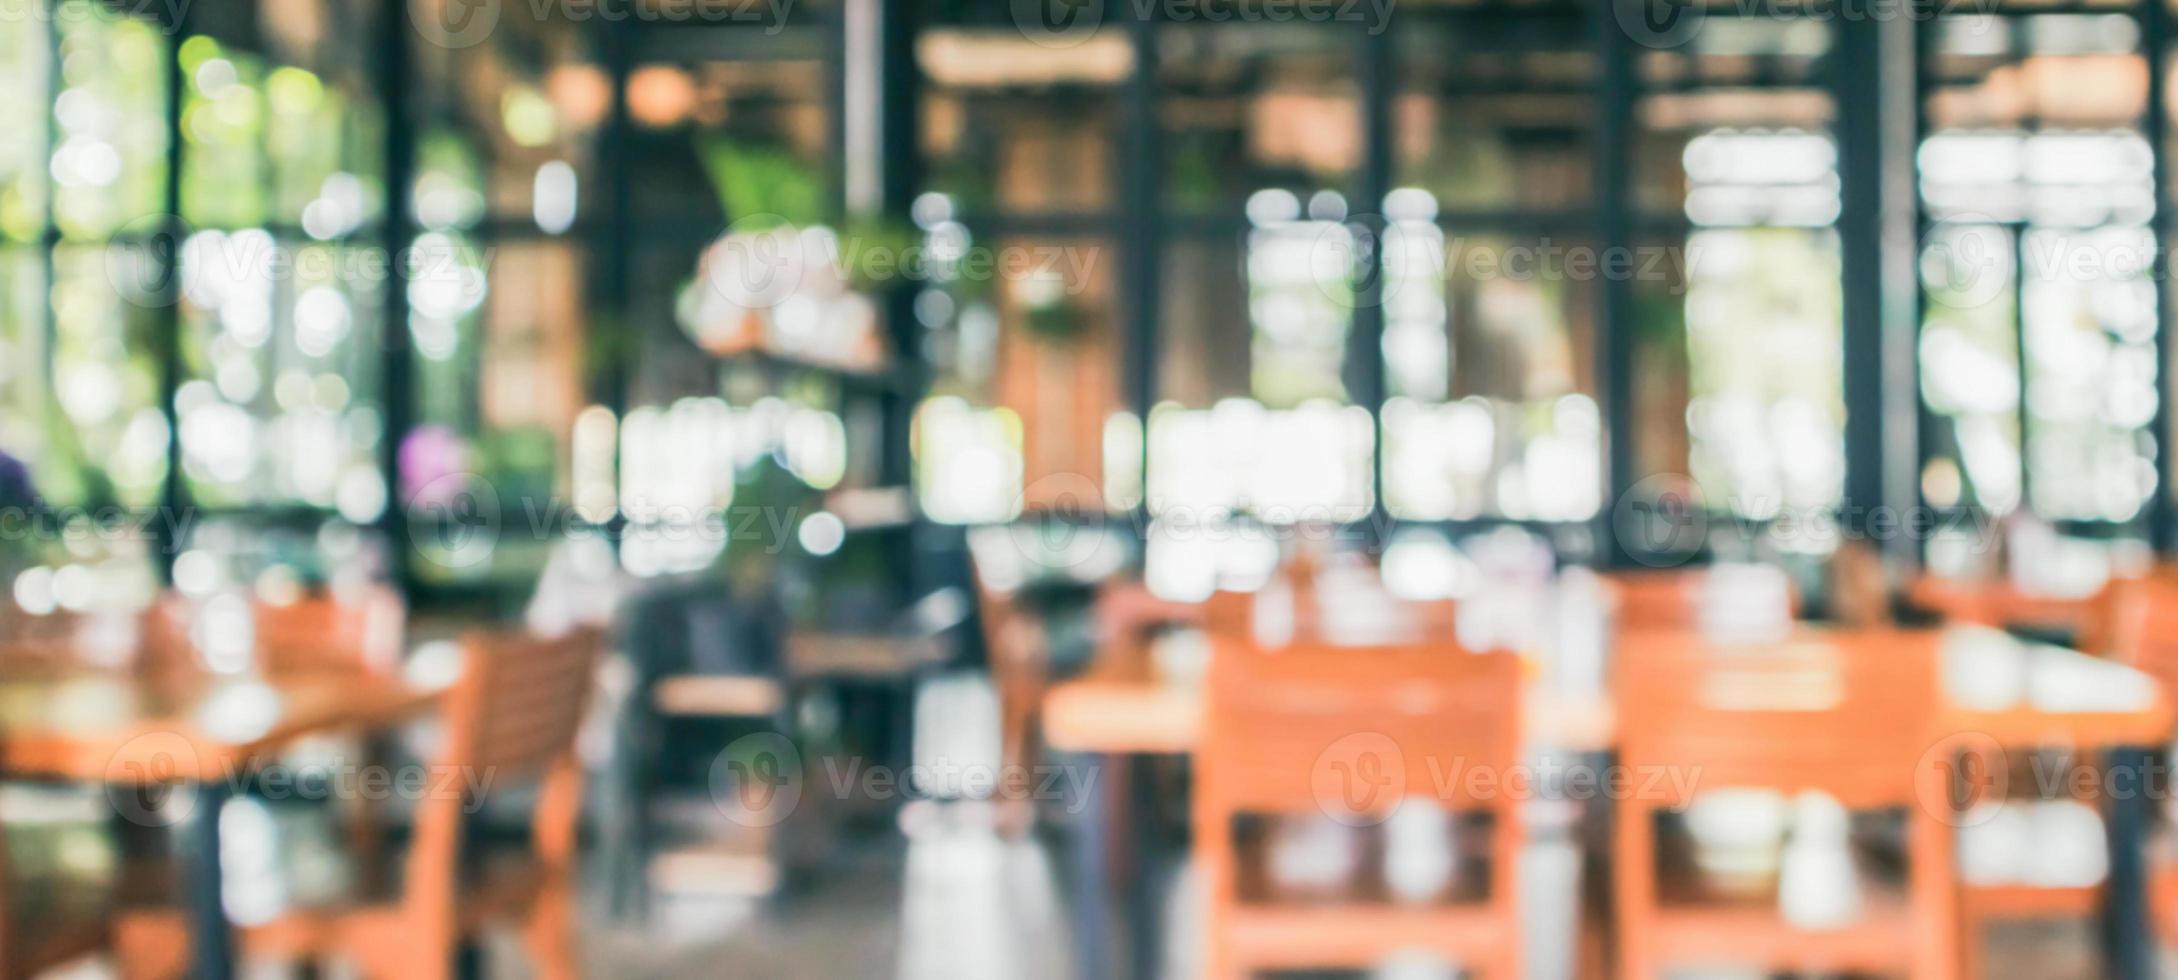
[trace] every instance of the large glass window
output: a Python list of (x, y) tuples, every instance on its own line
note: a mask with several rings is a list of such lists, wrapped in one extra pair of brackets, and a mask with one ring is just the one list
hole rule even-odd
[(2138, 519), (2157, 488), (2156, 438), (2149, 430), (2160, 399), (2154, 348), (2159, 319), (2152, 275), (2152, 150), (2140, 132), (2148, 90), (2138, 22), (2128, 14), (2049, 13), (2029, 16), (2001, 13), (1947, 17), (1935, 23), (1923, 68), (1932, 81), (1919, 160), (1921, 201), (1929, 226), (1922, 243), (1921, 270), (1927, 295), (1921, 342), (1921, 394), (1937, 424), (1924, 451), (1923, 493), (1938, 506), (1974, 505), (2002, 514), (2022, 505), (2051, 520), (2127, 523)]

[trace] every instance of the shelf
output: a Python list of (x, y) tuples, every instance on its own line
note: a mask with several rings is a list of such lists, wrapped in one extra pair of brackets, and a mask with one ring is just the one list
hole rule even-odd
[(662, 678), (656, 682), (652, 694), (653, 706), (662, 714), (679, 717), (768, 718), (777, 714), (786, 701), (783, 685), (768, 677), (740, 675), (680, 675)]
[(915, 522), (916, 512), (912, 491), (906, 487), (874, 487), (835, 490), (824, 497), (824, 509), (838, 517), (849, 531), (875, 530), (907, 526)]
[(883, 635), (866, 635), (798, 632), (788, 636), (787, 659), (790, 672), (798, 677), (820, 678), (877, 679), (904, 677), (945, 660), (944, 646), (934, 641)]

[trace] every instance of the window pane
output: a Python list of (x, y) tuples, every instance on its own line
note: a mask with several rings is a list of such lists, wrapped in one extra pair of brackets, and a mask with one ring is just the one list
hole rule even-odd
[(61, 92), (53, 105), (61, 142), (52, 151), (51, 169), (56, 187), (54, 202), (56, 225), (71, 239), (92, 239), (111, 234), (130, 222), (161, 212), (166, 164), (164, 40), (150, 23), (111, 12), (105, 5), (84, 0), (66, 0), (55, 14), (61, 38)]
[(46, 356), (44, 260), (41, 252), (27, 248), (0, 248), (0, 450), (21, 460), (40, 460), (50, 456), (50, 424), (54, 416)]
[(150, 506), (158, 501), (166, 463), (167, 422), (158, 405), (157, 372), (149, 344), (159, 321), (157, 311), (127, 301), (114, 287), (109, 270), (126, 266), (125, 246), (65, 246), (55, 250), (51, 301), (56, 333), (53, 351), (53, 377), (60, 415), (51, 431), (50, 455), (41, 460), (50, 478), (40, 483), (58, 504)]
[(2151, 150), (2139, 129), (2146, 106), (2148, 60), (2141, 56), (2139, 24), (2129, 15), (2058, 13), (2024, 17), (1950, 16), (1936, 23), (1925, 70), (1936, 80), (1926, 104), (1932, 130), (1919, 153), (1921, 195), (1935, 228), (1923, 242), (1921, 270), (1929, 295), (1922, 335), (1922, 391), (1930, 411), (1942, 421), (1921, 475), (1925, 495), (1936, 504), (1976, 504), (2001, 513), (2024, 503), (2046, 519), (2125, 522), (2136, 519), (2158, 485), (2151, 423), (2160, 397), (2154, 347), (2159, 318), (2149, 262), (2154, 253)]
[(1115, 86), (1132, 68), (1132, 51), (1123, 30), (1102, 30), (1078, 45), (1053, 49), (1011, 33), (941, 30), (924, 34), (918, 45), (918, 61), (931, 84), (922, 118), (921, 142), (931, 173), (931, 189), (946, 193), (963, 213), (973, 215), (1034, 212), (1093, 213), (1113, 207), (1119, 166), (1115, 150)]
[(225, 50), (209, 37), (195, 36), (184, 42), (180, 51), (181, 67), (189, 82), (183, 105), (183, 216), (196, 226), (215, 228), (245, 228), (261, 225), (267, 217), (265, 141), (266, 107), (263, 64), (251, 55)]
[[(47, 128), (41, 117), (0, 128), (0, 240), (33, 241), (43, 232), (47, 217)], [(19, 105), (46, 105), (50, 66), (49, 45), (45, 21), (39, 17), (11, 16), (0, 19), (0, 90)]]
[(1595, 72), (1590, 22), (1577, 8), (1566, 6), (1484, 18), (1462, 18), (1446, 24), (1417, 21), (1395, 32), (1399, 64), (1394, 129), (1397, 142), (1394, 179), (1401, 186), (1427, 189), (1446, 211), (1498, 211), (1565, 208), (1588, 202), (1592, 189)]
[[(1567, 263), (1570, 258), (1595, 254), (1584, 242), (1534, 237), (1450, 235), (1427, 218), (1427, 209), (1394, 221), (1386, 236), (1385, 353), (1389, 399), (1384, 411), (1386, 507), (1395, 516), (1423, 521), (1498, 516), (1520, 519), (1579, 520), (1593, 515), (1601, 498), (1601, 429), (1594, 400), (1586, 394), (1584, 350), (1592, 333), (1593, 284)], [(1386, 210), (1414, 207), (1409, 191)]]
[(1361, 113), (1353, 58), (1355, 32), (1324, 24), (1186, 25), (1162, 27), (1158, 70), (1166, 205), (1174, 211), (1238, 215), (1250, 193), (1275, 187), (1304, 198), (1324, 189), (1351, 195), (1362, 152)]
[(382, 274), (376, 269), (377, 250), (357, 250), (321, 243), (282, 242), (260, 229), (230, 233), (199, 231), (183, 250), (184, 381), (175, 398), (184, 473), (193, 500), (212, 508), (287, 505), (333, 510), (360, 524), (378, 518), (388, 496), (377, 462), (384, 422), (377, 391)]

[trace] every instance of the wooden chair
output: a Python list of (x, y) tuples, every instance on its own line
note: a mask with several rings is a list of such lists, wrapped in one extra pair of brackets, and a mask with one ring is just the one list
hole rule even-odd
[[(2157, 677), (2166, 691), (2178, 695), (2178, 573), (2167, 567), (2159, 567), (2153, 573), (2129, 581), (2116, 590), (2110, 601), (2111, 656)], [(2178, 945), (2178, 858), (2166, 851), (2156, 854), (2150, 876), (2149, 897), (2154, 927), (2166, 945)]]
[[(351, 958), (365, 978), (448, 978), (454, 974), (457, 949), (489, 924), (515, 924), (534, 960), (532, 975), (555, 980), (579, 977), (572, 917), (577, 888), (575, 862), (582, 773), (574, 748), (577, 731), (591, 694), (603, 639), (595, 629), (579, 629), (562, 638), (542, 639), (520, 634), (474, 634), (464, 639), (466, 662), (463, 678), (445, 695), (443, 745), (427, 772), (399, 894), (384, 901), (327, 909), (299, 909), (240, 936), (246, 958), (307, 961), (332, 952)], [(487, 778), (490, 793), (525, 784), (536, 786), (528, 853), (507, 861), (465, 861), (467, 818), (478, 801), (465, 793), (473, 778)], [(167, 951), (185, 944), (175, 915), (141, 915), (123, 927), (137, 964), (175, 960)], [(140, 965), (123, 969), (131, 977), (172, 976)]]
[[(2131, 663), (2161, 679), (2167, 690), (2178, 691), (2178, 580), (2165, 569), (2143, 576), (2117, 576), (2089, 596), (2065, 600), (2030, 596), (2005, 587), (1993, 588), (1980, 602), (1942, 610), (1962, 620), (1998, 628), (2025, 625), (2071, 631), (2080, 650)], [(1966, 976), (1978, 976), (1987, 931), (1993, 923), (2016, 920), (2087, 919), (2103, 906), (2104, 890), (2100, 885), (2054, 887), (2020, 883), (1968, 884), (1961, 888), (1963, 967)], [(2178, 894), (2178, 865), (2157, 871), (2169, 881), (2155, 884), (2153, 895)], [(2156, 916), (2172, 942), (2178, 942), (2178, 906)], [(2102, 801), (2094, 795), (2075, 792), (2066, 798), (2099, 808)], [(2015, 788), (2033, 788), (2035, 780), (2017, 775), (2008, 784)], [(2098, 759), (2076, 763), (2101, 768)]]
[[(1208, 976), (1222, 980), (1254, 970), (1366, 968), (1396, 949), (1435, 950), (1484, 977), (1520, 977), (1518, 854), (1521, 842), (1520, 799), (1446, 774), (1487, 769), (1502, 777), (1519, 761), (1521, 696), (1518, 660), (1509, 654), (1472, 654), (1446, 644), (1393, 647), (1294, 646), (1268, 653), (1239, 636), (1215, 636), (1205, 730), (1197, 755), (1194, 813), (1195, 838), (1208, 896)], [(1395, 904), (1376, 898), (1298, 905), (1254, 899), (1242, 893), (1243, 868), (1235, 833), (1236, 817), (1323, 813), (1336, 804), (1357, 815), (1381, 815), (1408, 799), (1430, 799), (1452, 812), (1491, 813), (1494, 838), (1487, 896), (1480, 901)]]
[[(1855, 631), (1811, 641), (1796, 640), (1746, 649), (1722, 649), (1691, 633), (1631, 633), (1620, 642), (1620, 750), (1634, 790), (1618, 802), (1613, 859), (1622, 977), (1649, 980), (1676, 965), (1727, 965), (1768, 971), (1883, 972), (1925, 980), (1957, 978), (1957, 888), (1951, 824), (1931, 807), (1951, 800), (1941, 782), (1951, 771), (1929, 764), (1938, 664), (1937, 633)], [(1700, 790), (1728, 788), (1826, 792), (1850, 810), (1904, 809), (1907, 823), (1907, 883), (1903, 897), (1864, 895), (1864, 915), (1842, 928), (1809, 932), (1793, 927), (1774, 907), (1667, 902), (1658, 860), (1656, 818), (1663, 811), (1685, 808)], [(1648, 778), (1676, 772), (1699, 779)]]
[(467, 799), (457, 793), (433, 793), (418, 810), (401, 899), (395, 904), (350, 912), (338, 921), (337, 943), (357, 961), (366, 977), (447, 977), (459, 943), (490, 921), (519, 923), (537, 976), (561, 980), (578, 976), (572, 921), (576, 882), (576, 838), (583, 779), (574, 741), (590, 697), (603, 642), (597, 630), (580, 629), (558, 639), (480, 633), (467, 638), (467, 668), (444, 708), (446, 742), (433, 773), (491, 772), (493, 790), (529, 781), (539, 788), (533, 811), (530, 853), (523, 862), (491, 869), (482, 881), (465, 886), (461, 876)]

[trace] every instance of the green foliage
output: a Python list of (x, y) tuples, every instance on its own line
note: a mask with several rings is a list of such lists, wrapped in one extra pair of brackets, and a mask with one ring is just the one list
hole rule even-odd
[(703, 140), (699, 152), (729, 221), (742, 231), (761, 231), (781, 225), (807, 226), (822, 223), (825, 210), (821, 173), (783, 149), (752, 145), (723, 136)]

